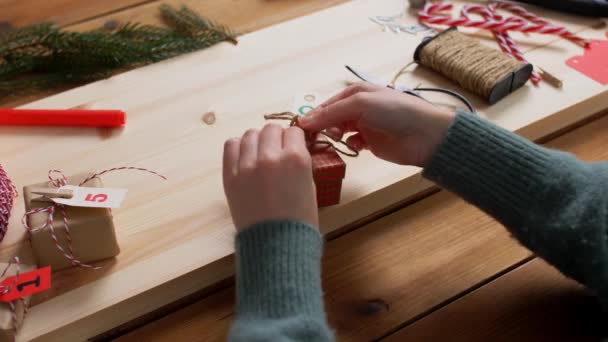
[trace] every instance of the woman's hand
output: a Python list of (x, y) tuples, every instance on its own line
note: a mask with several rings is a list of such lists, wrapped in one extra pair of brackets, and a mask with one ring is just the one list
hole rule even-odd
[(285, 129), (275, 124), (268, 124), (261, 131), (250, 129), (240, 138), (227, 140), (224, 147), (223, 171), (224, 188), (234, 223), (238, 231), (265, 220), (288, 219), (298, 220), (318, 227), (318, 213), (312, 173), (311, 158), (306, 146), (304, 133), (300, 128), (292, 127)]
[(404, 94), (388, 88), (376, 86), (366, 83), (359, 83), (347, 88), (313, 110), (305, 117), (299, 121), (300, 127), (308, 131), (319, 131), (327, 129), (328, 133), (337, 138), (341, 138), (344, 133), (351, 132), (358, 133), (348, 137), (347, 142), (358, 150), (369, 149), (379, 158), (399, 164), (425, 166), (438, 146), (442, 141), (445, 134), (455, 117), (454, 112), (433, 105), (412, 95)]

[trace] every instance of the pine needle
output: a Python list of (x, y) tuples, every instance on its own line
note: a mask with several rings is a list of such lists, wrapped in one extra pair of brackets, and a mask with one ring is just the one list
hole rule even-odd
[(82, 84), (110, 76), (115, 72), (159, 61), (168, 58), (209, 47), (223, 41), (237, 43), (234, 33), (227, 28), (202, 17), (187, 7), (182, 7), (178, 10), (168, 5), (160, 5), (160, 16), (168, 27), (159, 27), (134, 23), (127, 23), (114, 29), (100, 29), (84, 32), (72, 32), (64, 31), (52, 24), (36, 24), (0, 34), (0, 98), (15, 95), (24, 95), (55, 88)]

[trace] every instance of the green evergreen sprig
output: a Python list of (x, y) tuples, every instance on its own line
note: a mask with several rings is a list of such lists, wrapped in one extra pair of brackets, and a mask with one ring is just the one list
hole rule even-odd
[(130, 23), (124, 24), (112, 29), (98, 29), (86, 32), (71, 32), (63, 30), (52, 24), (36, 24), (0, 34), (0, 98), (13, 95), (21, 95), (59, 87), (78, 85), (107, 77), (120, 70), (152, 63), (175, 56), (209, 47), (222, 41), (228, 41), (236, 44), (236, 34), (229, 29), (200, 16), (186, 7), (175, 9), (168, 5), (160, 5), (160, 15), (167, 27), (160, 27)]

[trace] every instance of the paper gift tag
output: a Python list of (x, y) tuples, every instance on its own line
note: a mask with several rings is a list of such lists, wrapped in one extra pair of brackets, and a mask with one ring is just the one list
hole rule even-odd
[(127, 189), (113, 188), (104, 188), (82, 187), (71, 185), (66, 185), (58, 189), (61, 190), (67, 189), (72, 191), (72, 198), (52, 198), (50, 199), (56, 203), (70, 206), (85, 207), (112, 208), (116, 208), (120, 207), (125, 197), (126, 197)]
[[(19, 276), (14, 276), (4, 279), (0, 285), (1, 286), (6, 287), (11, 286), (10, 291), (0, 296), (0, 301), (5, 302), (9, 302), (23, 297), (32, 295), (49, 289), (51, 285), (51, 268), (48, 266), (43, 268), (38, 269), (25, 273), (19, 274)], [(16, 279), (17, 283), (13, 284)]]
[(304, 92), (295, 96), (293, 101), (292, 112), (299, 115), (304, 115), (308, 112), (313, 109), (319, 104), (321, 103), (319, 94), (312, 92)]

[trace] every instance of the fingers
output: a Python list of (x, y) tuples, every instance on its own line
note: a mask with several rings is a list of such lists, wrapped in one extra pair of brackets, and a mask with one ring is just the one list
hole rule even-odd
[(326, 128), (326, 133), (332, 138), (335, 140), (340, 140), (344, 134), (345, 132), (345, 130), (341, 127), (331, 127), (327, 129)]
[(246, 169), (250, 169), (254, 167), (257, 160), (258, 148), (259, 134), (258, 130), (252, 129), (246, 131), (242, 138), (241, 137), (238, 168), (241, 170)]
[(240, 147), (241, 142), (239, 138), (233, 138), (226, 141), (224, 145), (223, 164), (223, 178), (225, 186), (228, 183), (236, 176), (239, 159)]
[(261, 131), (259, 136), (258, 157), (260, 158), (273, 159), (273, 157), (278, 155), (282, 147), (283, 133), (283, 128), (276, 124), (267, 124)]
[(346, 141), (347, 144), (353, 148), (358, 151), (368, 148), (368, 145), (360, 132), (349, 137)]
[(283, 136), (283, 149), (288, 150), (309, 153), (306, 146), (305, 135), (303, 130), (297, 127), (291, 127), (286, 129), (285, 130)]
[(326, 107), (338, 101), (349, 97), (357, 93), (362, 92), (369, 92), (379, 90), (384, 88), (377, 86), (367, 82), (360, 82), (352, 85), (346, 88), (326, 101), (319, 105), (319, 107)]
[(298, 122), (304, 130), (317, 132), (331, 127), (346, 128), (349, 121), (355, 121), (359, 119), (366, 108), (365, 106), (367, 97), (365, 93), (360, 93), (338, 101), (325, 107), (314, 110), (314, 113), (307, 115)]

